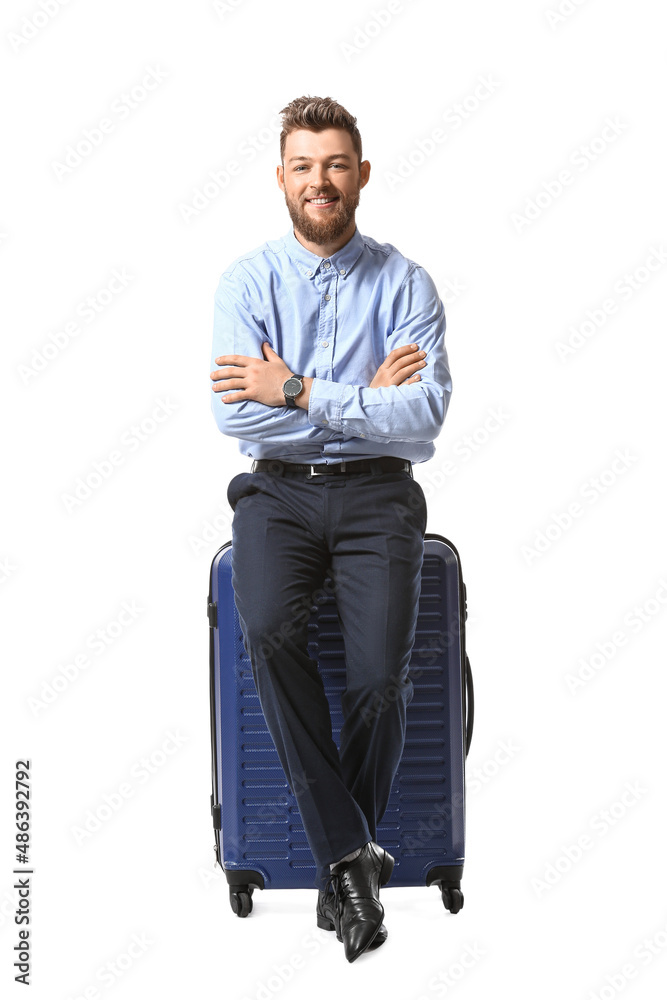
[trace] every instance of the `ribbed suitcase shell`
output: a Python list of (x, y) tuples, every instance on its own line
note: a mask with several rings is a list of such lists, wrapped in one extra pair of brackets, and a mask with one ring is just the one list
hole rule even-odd
[[(405, 746), (386, 811), (377, 829), (377, 842), (396, 859), (391, 879), (386, 887), (440, 884), (446, 906), (456, 912), (464, 900), (449, 907), (445, 887), (460, 887), (465, 843), (465, 759), (472, 735), (473, 713), (472, 677), (465, 647), (466, 598), (458, 551), (444, 536), (426, 532), (419, 611), (410, 669), (415, 694), (408, 708)], [(209, 591), (211, 735), (212, 739), (212, 810), (216, 840), (216, 858), (225, 871), (230, 887), (313, 888), (316, 871), (297, 805), (265, 723), (243, 639), (231, 581), (231, 540), (220, 548), (212, 560)], [(344, 648), (335, 601), (324, 583), (324, 599), (311, 607), (309, 653), (318, 662), (330, 707), (334, 740), (338, 747), (342, 720), (340, 698), (345, 686)]]

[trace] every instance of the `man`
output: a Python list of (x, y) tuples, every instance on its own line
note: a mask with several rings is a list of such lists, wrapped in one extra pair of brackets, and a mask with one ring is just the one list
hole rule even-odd
[[(317, 925), (336, 931), (350, 962), (387, 939), (378, 889), (389, 880), (395, 860), (374, 841), (403, 751), (407, 708), (414, 691), (408, 673), (417, 619), (427, 510), (423, 491), (412, 475), (412, 463), (430, 459), (445, 417), (452, 387), (445, 344), (445, 312), (429, 274), (395, 248), (359, 234), (354, 215), (370, 173), (354, 118), (332, 98), (300, 97), (284, 108), (278, 180), (293, 226), (287, 234), (237, 258), (221, 276), (215, 300), (212, 409), (221, 432), (239, 439), (240, 452), (254, 459), (252, 469), (233, 478), (226, 493), (233, 511), (232, 584), (260, 703), (290, 787), (297, 797), (304, 828), (317, 868)], [(339, 753), (333, 740), (329, 707), (316, 661), (308, 656), (306, 604), (328, 575), (333, 581), (347, 668)], [(390, 686), (393, 695), (380, 712), (376, 705)], [(285, 640), (271, 646), (266, 638), (278, 633)]]

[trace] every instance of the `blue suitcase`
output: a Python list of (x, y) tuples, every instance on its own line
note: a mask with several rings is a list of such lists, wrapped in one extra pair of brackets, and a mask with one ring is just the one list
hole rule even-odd
[[(439, 534), (426, 532), (418, 619), (410, 666), (415, 695), (408, 707), (404, 750), (385, 814), (377, 827), (377, 842), (396, 859), (388, 886), (439, 885), (445, 908), (455, 914), (464, 905), (460, 884), (464, 861), (465, 823), (465, 760), (472, 736), (474, 709), (473, 680), (465, 645), (466, 593), (458, 552), (450, 541)], [(241, 918), (252, 912), (254, 888), (314, 888), (316, 868), (303, 828), (296, 799), (289, 786), (262, 713), (234, 599), (231, 577), (231, 540), (219, 549), (212, 560), (208, 597), (212, 763), (212, 808), (216, 858), (226, 874), (232, 909)], [(340, 698), (345, 686), (344, 644), (328, 577), (322, 588), (322, 600), (311, 606), (309, 654), (317, 660), (331, 710), (333, 735), (338, 748), (342, 717)]]

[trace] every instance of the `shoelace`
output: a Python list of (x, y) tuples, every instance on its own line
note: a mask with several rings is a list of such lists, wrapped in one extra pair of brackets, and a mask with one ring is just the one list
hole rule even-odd
[(366, 898), (360, 896), (358, 891), (354, 892), (354, 887), (350, 878), (349, 869), (346, 868), (338, 873), (339, 885), (339, 889), (341, 896), (345, 896), (359, 898)]
[(336, 912), (340, 914), (342, 910), (343, 899), (346, 897), (363, 898), (371, 898), (369, 897), (360, 897), (358, 893), (354, 893), (354, 887), (351, 882), (348, 867), (345, 867), (335, 874), (330, 872), (327, 878), (323, 889), (325, 896), (333, 889)]
[(340, 919), (342, 904), (340, 889), (340, 879), (338, 875), (330, 872), (325, 882), (323, 889), (323, 901), (326, 901), (328, 895), (332, 890), (334, 897), (334, 909), (337, 916)]

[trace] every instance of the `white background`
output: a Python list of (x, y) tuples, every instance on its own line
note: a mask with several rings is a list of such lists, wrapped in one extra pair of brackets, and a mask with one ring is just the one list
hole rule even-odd
[[(56, 0), (6, 0), (2, 12), (2, 190), (0, 266), (3, 282), (3, 512), (0, 544), (3, 657), (0, 877), (0, 976), (13, 979), (14, 761), (32, 760), (33, 997), (308, 997), (319, 996), (482, 997), (507, 989), (520, 998), (654, 997), (665, 990), (667, 934), (663, 723), (667, 573), (664, 520), (664, 332), (665, 248), (664, 36), (656, 3), (508, 1), (297, 4), (250, 0), (211, 3)], [(356, 217), (361, 232), (393, 244), (431, 272), (445, 300), (454, 393), (433, 461), (414, 468), (430, 503), (428, 529), (449, 537), (459, 549), (469, 596), (468, 646), (476, 680), (477, 710), (469, 772), (464, 907), (457, 916), (445, 912), (436, 888), (383, 889), (388, 941), (350, 966), (335, 936), (315, 929), (315, 890), (255, 892), (252, 916), (236, 919), (212, 851), (206, 599), (210, 558), (231, 536), (226, 484), (251, 464), (216, 428), (209, 406), (213, 298), (219, 275), (237, 255), (287, 231), (290, 221), (274, 176), (279, 154), (275, 113), (300, 94), (333, 96), (356, 115), (372, 171)], [(183, 206), (232, 159), (242, 168), (187, 221)], [(106, 117), (113, 123), (101, 142), (59, 177), (56, 165)], [(75, 832), (122, 787), (130, 794), (83, 842)], [(123, 460), (72, 508), (65, 501), (114, 452)], [(128, 114), (117, 109), (151, 69), (150, 86)], [(105, 302), (113, 271), (125, 272), (127, 285)], [(566, 683), (594, 658), (586, 681), (573, 690)], [(578, 347), (562, 358), (557, 350), (581, 327)], [(100, 310), (89, 323), (79, 309), (90, 295)], [(88, 643), (99, 628), (109, 639), (96, 653)], [(252, 161), (240, 151), (263, 135)]]

